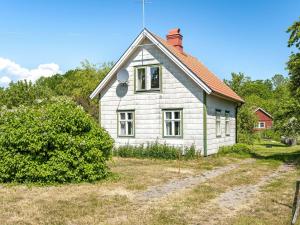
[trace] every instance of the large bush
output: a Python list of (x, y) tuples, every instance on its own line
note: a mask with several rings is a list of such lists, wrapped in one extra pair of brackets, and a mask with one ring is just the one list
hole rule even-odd
[(107, 176), (109, 172), (105, 162), (110, 156), (113, 142), (108, 133), (98, 126), (94, 120), (84, 112), (84, 110), (68, 99), (62, 98), (45, 103), (41, 103), (28, 107), (21, 107), (11, 110), (6, 110), (0, 113), (0, 182), (34, 182), (47, 183), (56, 182), (60, 183), (67, 182), (94, 181), (101, 179)]

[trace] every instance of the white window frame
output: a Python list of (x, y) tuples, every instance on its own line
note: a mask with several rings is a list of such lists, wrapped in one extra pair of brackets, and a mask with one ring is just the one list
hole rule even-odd
[(230, 136), (230, 111), (226, 110), (225, 113), (225, 132), (226, 136)]
[[(183, 136), (183, 110), (181, 109), (164, 109), (163, 112), (163, 137), (169, 138), (168, 137), (178, 138), (182, 138)], [(171, 122), (172, 126), (171, 135), (169, 134), (167, 134), (167, 122)], [(179, 122), (179, 134), (175, 135), (175, 122)], [(167, 119), (166, 113), (171, 113), (171, 119)], [(178, 112), (179, 114), (179, 118), (175, 119), (175, 113)]]
[[(162, 74), (161, 65), (157, 64), (153, 65), (137, 66), (135, 69), (135, 91), (138, 92), (153, 91), (157, 91), (161, 90), (161, 86), (162, 86), (161, 82), (161, 78)], [(159, 87), (157, 88), (152, 88), (152, 79), (151, 68), (154, 68), (157, 67), (159, 71)], [(145, 89), (139, 89), (139, 83), (138, 70), (144, 68), (145, 70)]]
[[(160, 90), (161, 86), (161, 66), (159, 65), (152, 65), (148, 67), (149, 72), (150, 90)], [(159, 87), (157, 88), (152, 88), (152, 79), (151, 68), (158, 68), (159, 74), (158, 81)]]
[[(221, 120), (221, 110), (217, 109), (215, 111), (215, 118), (216, 124), (215, 122), (216, 126), (216, 137), (221, 137), (222, 135)], [(219, 131), (218, 128), (218, 123), (219, 125)]]
[[(134, 137), (135, 135), (135, 112), (132, 110), (119, 110), (121, 111), (117, 111), (118, 121), (117, 119), (118, 125), (118, 137)], [(122, 134), (121, 131), (121, 123), (124, 122), (125, 122), (125, 134)], [(128, 129), (128, 124), (131, 123), (132, 125), (132, 134), (129, 134)], [(125, 115), (125, 119), (123, 119), (122, 120), (121, 115), (123, 112)], [(128, 119), (128, 114), (130, 113), (132, 114), (132, 118), (130, 119)]]
[[(258, 122), (258, 128), (265, 128), (266, 126), (265, 127), (265, 122)], [(263, 124), (263, 126), (260, 125)]]
[[(146, 91), (147, 89), (147, 67), (145, 66), (140, 66), (136, 68), (136, 72), (135, 74), (136, 78), (135, 79), (135, 83), (136, 91)], [(145, 71), (145, 88), (143, 89), (139, 88), (139, 75), (138, 71), (141, 69), (144, 69)]]

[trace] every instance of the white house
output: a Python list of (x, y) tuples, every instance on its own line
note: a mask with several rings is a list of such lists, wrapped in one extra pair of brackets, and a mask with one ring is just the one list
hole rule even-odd
[[(90, 98), (99, 98), (99, 119), (101, 126), (107, 130), (114, 139), (117, 146), (124, 145), (138, 145), (156, 141), (170, 145), (183, 146), (195, 145), (196, 149), (206, 156), (217, 152), (219, 147), (236, 143), (236, 118), (238, 106), (242, 104), (243, 100), (200, 62), (195, 58), (183, 51), (182, 36), (179, 29), (174, 29), (170, 31), (165, 40), (146, 29), (144, 29), (137, 37), (90, 96)], [(128, 71), (128, 80), (126, 84), (119, 82), (117, 78), (119, 71)]]

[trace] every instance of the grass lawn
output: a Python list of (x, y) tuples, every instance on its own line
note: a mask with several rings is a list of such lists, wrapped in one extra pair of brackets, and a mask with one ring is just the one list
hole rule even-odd
[[(93, 184), (84, 183), (54, 186), (44, 186), (7, 185), (3, 184), (0, 188), (0, 224), (156, 224), (248, 224), (289, 224), (296, 180), (299, 179), (300, 146), (286, 147), (277, 143), (272, 143), (271, 149), (268, 143), (261, 143), (253, 146), (254, 153), (251, 160), (240, 157), (230, 156), (213, 156), (185, 161), (178, 161), (114, 158), (109, 164), (114, 174), (110, 179)], [(282, 169), (282, 164), (291, 163), (295, 165)], [(160, 193), (159, 198), (154, 198), (156, 193)], [(143, 199), (136, 197), (144, 195)]]

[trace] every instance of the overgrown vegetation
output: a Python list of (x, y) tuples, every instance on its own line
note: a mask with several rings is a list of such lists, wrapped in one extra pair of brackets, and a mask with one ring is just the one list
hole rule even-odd
[(132, 145), (121, 146), (115, 149), (114, 151), (114, 155), (126, 158), (146, 158), (165, 159), (169, 159), (171, 160), (184, 158), (182, 159), (192, 159), (201, 154), (197, 152), (196, 151), (194, 144), (190, 147), (186, 147), (182, 152), (182, 148), (166, 145), (168, 144), (160, 144), (157, 142), (154, 143), (147, 143), (147, 145), (132, 146)]
[(231, 146), (226, 146), (220, 147), (218, 154), (219, 155), (226, 155), (230, 154), (244, 156), (250, 156), (254, 153), (253, 152), (250, 147), (246, 144), (239, 143)]
[(78, 106), (72, 101), (66, 98), (57, 98), (34, 104), (29, 107), (24, 106), (17, 108), (2, 110), (0, 117), (0, 182), (34, 182), (47, 183), (58, 182), (60, 183), (67, 182), (96, 181), (105, 177), (110, 173), (105, 161), (109, 159), (113, 145), (113, 141), (105, 130), (99, 127), (95, 121)]

